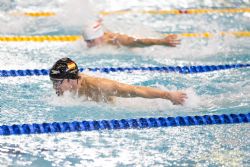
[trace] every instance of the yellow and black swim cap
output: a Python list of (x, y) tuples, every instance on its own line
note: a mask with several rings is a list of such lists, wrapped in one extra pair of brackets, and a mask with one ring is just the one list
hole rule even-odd
[(69, 58), (63, 58), (59, 60), (53, 65), (53, 66), (50, 70), (50, 71), (49, 75), (51, 79), (79, 79), (78, 72), (79, 74), (79, 70), (77, 64)]

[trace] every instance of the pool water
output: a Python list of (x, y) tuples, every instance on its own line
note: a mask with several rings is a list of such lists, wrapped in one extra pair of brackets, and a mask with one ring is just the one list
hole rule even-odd
[[(238, 124), (236, 125), (219, 125), (146, 129), (136, 130), (138, 129), (71, 133), (34, 135), (8, 136), (0, 136), (0, 161), (3, 166), (135, 166), (249, 166), (250, 158), (249, 124)], [(140, 118), (194, 115), (229, 114), (234, 113), (248, 113), (250, 108), (250, 68), (243, 68), (196, 74), (163, 73), (153, 72), (120, 72), (107, 74), (94, 72), (86, 72), (90, 75), (112, 79), (128, 84), (149, 86), (167, 90), (182, 90), (187, 92), (189, 98), (183, 106), (175, 106), (168, 101), (159, 99), (125, 98), (118, 98), (115, 104), (98, 103), (89, 101), (67, 94), (63, 97), (56, 96), (48, 76), (16, 77), (0, 78), (0, 123), (8, 125), (29, 123), (60, 122), (91, 120)], [(42, 43), (28, 42), (0, 42), (0, 70), (23, 69), (49, 69), (55, 61), (63, 57), (69, 57), (76, 61), (80, 67), (115, 67), (185, 65), (206, 65), (250, 63), (250, 38), (237, 38), (233, 36), (217, 36), (213, 38), (182, 38), (179, 46), (175, 48), (159, 46), (139, 48), (114, 47), (110, 46), (88, 49), (82, 40), (74, 42), (46, 42)], [(0, 36), (9, 35), (76, 35), (81, 33), (81, 12), (84, 8), (83, 1), (74, 0), (70, 1), (62, 0), (20, 1), (4, 0), (0, 6)], [(104, 24), (107, 29), (141, 37), (160, 37), (166, 33), (194, 33), (211, 32), (215, 34), (224, 31), (250, 31), (250, 13), (226, 13), (224, 14), (185, 15), (158, 15), (140, 14), (110, 15), (104, 17)], [(95, 10), (100, 11), (166, 9), (219, 8), (250, 8), (250, 0), (232, 1), (205, 1), (183, 0), (169, 1), (161, 0), (157, 1), (137, 0), (133, 1), (123, 0), (105, 0), (101, 1), (92, 0)], [(53, 17), (37, 18), (10, 14), (16, 12), (20, 13), (25, 11), (54, 11), (59, 14)]]

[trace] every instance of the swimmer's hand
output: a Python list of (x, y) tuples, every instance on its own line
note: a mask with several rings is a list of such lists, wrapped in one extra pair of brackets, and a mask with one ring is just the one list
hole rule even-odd
[(162, 43), (168, 46), (175, 47), (180, 44), (180, 39), (178, 39), (177, 35), (168, 35), (168, 36), (163, 39), (162, 38)]
[(186, 99), (188, 98), (186, 93), (182, 92), (174, 91), (175, 92), (170, 92), (169, 96), (169, 100), (175, 105), (183, 105), (185, 101), (185, 99)]

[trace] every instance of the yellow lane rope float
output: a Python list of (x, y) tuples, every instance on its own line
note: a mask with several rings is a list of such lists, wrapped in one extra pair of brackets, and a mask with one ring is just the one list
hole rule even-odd
[(57, 14), (54, 12), (25, 12), (24, 14), (25, 16), (38, 17), (45, 17), (54, 16)]
[(54, 35), (50, 36), (47, 35), (43, 36), (0, 36), (0, 41), (5, 42), (29, 42), (27, 41), (38, 42), (69, 42), (76, 41), (82, 38), (81, 36), (71, 35), (63, 36), (65, 35)]
[[(173, 15), (188, 14), (196, 14), (223, 13), (243, 13), (247, 12), (248, 13), (250, 12), (250, 8), (230, 8), (226, 9), (190, 9), (180, 10), (176, 9), (170, 10), (149, 10), (145, 11), (139, 10), (129, 10), (111, 11), (102, 11), (98, 13), (102, 15), (104, 15), (102, 16), (117, 14), (115, 15), (128, 14), (145, 14), (160, 15), (175, 14)], [(54, 16), (57, 14), (54, 12), (25, 12), (24, 15), (34, 17), (45, 17)]]
[(121, 14), (128, 14), (133, 13), (148, 14), (159, 15), (176, 14), (174, 15), (183, 14), (200, 14), (217, 13), (239, 13), (250, 12), (250, 8), (239, 8), (237, 9), (233, 8), (231, 9), (192, 9), (180, 10), (176, 9), (170, 10), (156, 10), (138, 11), (125, 10), (117, 11), (109, 11), (105, 12), (105, 11), (100, 12), (101, 15)]
[[(45, 35), (43, 36), (0, 36), (0, 41), (3, 42), (27, 42), (31, 41), (32, 42), (69, 42), (76, 41), (84, 38), (81, 37), (83, 36), (75, 35), (53, 35), (51, 36)], [(203, 33), (188, 33), (176, 34), (181, 38), (212, 38), (212, 37), (220, 35), (221, 36), (227, 36), (229, 35), (237, 37), (250, 37), (250, 32), (246, 31), (247, 32), (225, 32), (215, 33), (217, 34), (207, 32)], [(165, 36), (169, 35), (171, 34), (162, 34)]]
[[(228, 32), (212, 33), (208, 32), (202, 33), (187, 33), (177, 34), (181, 37), (185, 37), (198, 38), (211, 38), (215, 36), (228, 36), (243, 37), (250, 37), (250, 31), (241, 31), (237, 32)], [(170, 34), (166, 34), (164, 35), (168, 35)]]

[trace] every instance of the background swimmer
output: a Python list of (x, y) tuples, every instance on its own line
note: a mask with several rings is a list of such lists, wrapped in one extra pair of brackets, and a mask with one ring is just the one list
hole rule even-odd
[(102, 23), (102, 19), (98, 18), (97, 21), (88, 21), (84, 24), (83, 33), (83, 37), (88, 47), (93, 47), (98, 45), (109, 44), (117, 46), (139, 47), (142, 47), (154, 45), (158, 45), (169, 46), (174, 47), (181, 43), (180, 41), (177, 37), (177, 35), (170, 35), (166, 37), (161, 39), (147, 38), (140, 38), (140, 39), (124, 34), (109, 32), (110, 31), (104, 32), (103, 30)]

